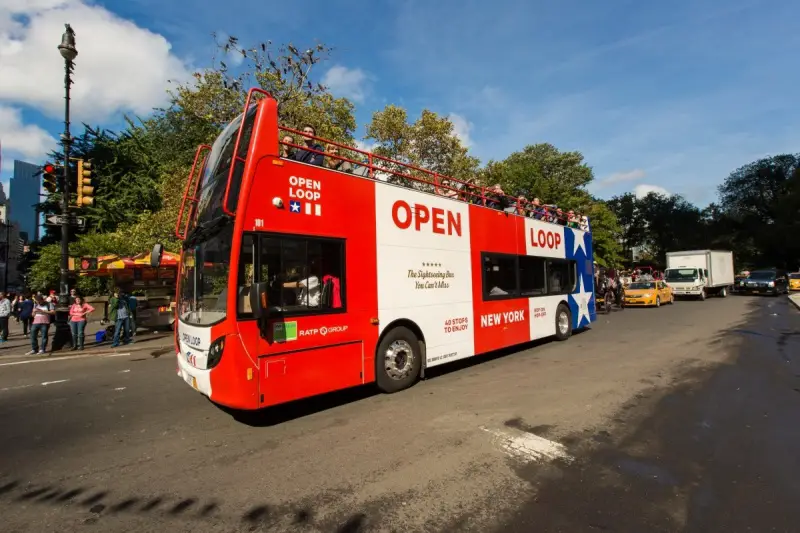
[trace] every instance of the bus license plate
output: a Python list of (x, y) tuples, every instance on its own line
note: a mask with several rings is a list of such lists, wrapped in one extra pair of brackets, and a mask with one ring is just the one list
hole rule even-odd
[(185, 380), (187, 384), (191, 385), (194, 389), (198, 389), (196, 378), (192, 376), (187, 373), (185, 376)]

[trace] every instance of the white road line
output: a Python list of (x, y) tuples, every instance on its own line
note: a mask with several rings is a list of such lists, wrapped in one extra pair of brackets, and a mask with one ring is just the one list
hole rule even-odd
[(24, 385), (11, 387), (7, 387), (0, 389), (0, 392), (4, 392), (6, 391), (22, 389), (31, 387), (34, 385), (30, 384), (28, 385)]
[(116, 357), (129, 356), (132, 354), (128, 352), (129, 353), (111, 353), (89, 354), (70, 356), (66, 356), (50, 358), (44, 358), (1, 363), (0, 362), (0, 367), (27, 364), (38, 363), (87, 358), (96, 357)]
[(46, 382), (42, 382), (41, 385), (42, 386), (47, 386), (49, 385), (63, 383), (69, 381), (69, 379), (65, 379), (63, 380), (59, 380)]
[(567, 453), (566, 448), (561, 444), (530, 433), (519, 431), (500, 431), (481, 427), (479, 428), (493, 435), (498, 446), (507, 454), (530, 462), (541, 462), (559, 459), (569, 463), (575, 459)]
[(117, 373), (129, 373), (130, 371), (130, 369), (125, 369), (127, 370), (123, 370)]
[(119, 387), (114, 389), (116, 391), (122, 391), (126, 389), (126, 387)]

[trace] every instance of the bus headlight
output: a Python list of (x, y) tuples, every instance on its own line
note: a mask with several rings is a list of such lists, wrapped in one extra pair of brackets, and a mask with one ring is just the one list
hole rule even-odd
[(210, 369), (216, 366), (220, 361), (223, 354), (225, 341), (225, 337), (221, 337), (212, 343), (209, 349), (207, 360), (207, 368)]

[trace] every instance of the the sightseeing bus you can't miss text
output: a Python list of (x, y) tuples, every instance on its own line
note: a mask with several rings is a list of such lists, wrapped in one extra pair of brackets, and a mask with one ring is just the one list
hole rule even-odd
[[(230, 123), (211, 147), (199, 147), (175, 231), (184, 243), (179, 270), (176, 339), (177, 372), (184, 381), (218, 404), (237, 409), (255, 409), (372, 382), (387, 393), (410, 387), (431, 367), (547, 337), (563, 340), (595, 319), (591, 232), (487, 207), (487, 189), (454, 186), (455, 180), (342, 145), (340, 151), (365, 160), (348, 159), (359, 171), (346, 173), (281, 157), (281, 134), (293, 136), (293, 149), (303, 149), (303, 133), (278, 126), (278, 102), (256, 88), (249, 93), (243, 114)], [(460, 199), (437, 193), (442, 187), (458, 192)], [(388, 168), (397, 179), (386, 179)]]

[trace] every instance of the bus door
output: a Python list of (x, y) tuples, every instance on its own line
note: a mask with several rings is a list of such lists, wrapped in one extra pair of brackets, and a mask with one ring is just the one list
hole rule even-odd
[[(363, 383), (363, 347), (359, 335), (350, 328), (347, 320), (343, 281), (345, 240), (280, 234), (245, 234), (242, 247), (252, 251), (248, 254), (243, 252), (240, 270), (240, 320), (242, 340), (249, 354), (258, 358), (261, 390), (265, 403), (272, 404), (357, 385)], [(249, 286), (254, 282), (267, 282), (268, 316), (258, 321), (252, 318), (249, 299)]]

